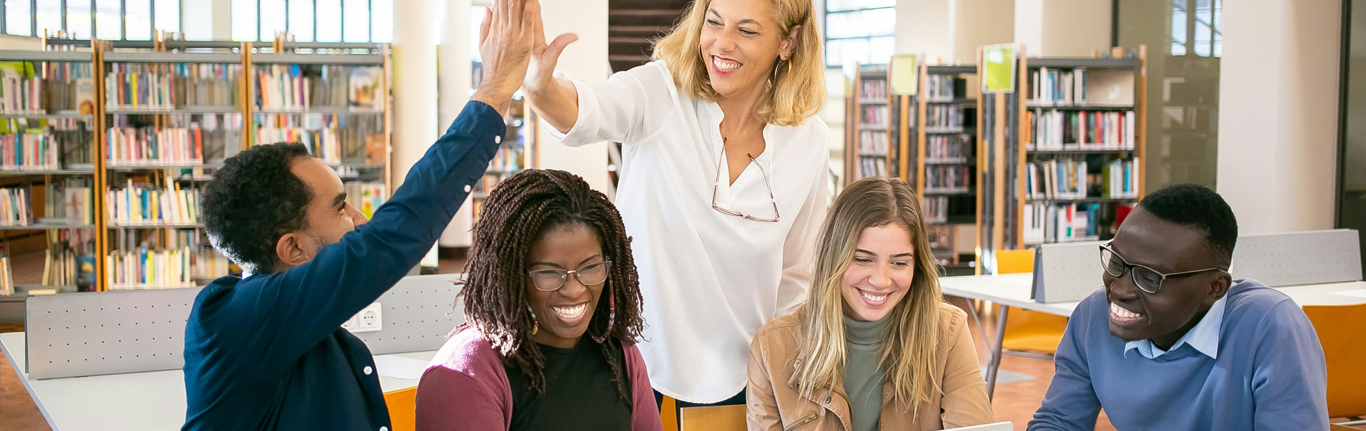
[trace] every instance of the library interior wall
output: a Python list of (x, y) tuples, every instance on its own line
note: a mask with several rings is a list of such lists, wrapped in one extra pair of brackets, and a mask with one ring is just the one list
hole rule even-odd
[[(412, 0), (394, 2), (394, 15), (396, 19), (392, 48), (392, 86), (393, 104), (391, 112), (392, 138), (392, 159), (391, 184), (396, 188), (400, 186), (412, 165), (418, 161), (438, 136), (437, 113), (437, 82), (436, 43), (433, 37), (435, 23), (434, 0)], [(422, 261), (423, 266), (437, 266), (436, 246)], [(411, 17), (425, 17), (428, 19), (411, 19)]]
[(951, 56), (952, 62), (966, 64), (975, 64), (978, 47), (992, 44), (1011, 43), (1014, 39), (1017, 23), (1015, 17), (1016, 12), (1013, 6), (1014, 0), (952, 0), (949, 19), (952, 37)]
[[(471, 20), (471, 0), (445, 0), (437, 3), (435, 16), (440, 17), (436, 24), (439, 43), (437, 51), (438, 99), (438, 133), (443, 133), (463, 108), (469, 97), (472, 82), (470, 60), (471, 56), (468, 24)], [(466, 247), (471, 244), (472, 208), (467, 197), (466, 203), (461, 206), (452, 222), (444, 232), (438, 244), (445, 247)]]
[[(571, 1), (543, 1), (542, 6), (545, 32), (548, 42), (563, 33), (574, 32), (579, 40), (568, 46), (558, 59), (557, 70), (575, 78), (591, 82), (605, 80), (611, 73), (608, 57), (608, 0), (575, 0)], [(549, 126), (541, 122), (539, 148), (540, 168), (566, 170), (582, 177), (595, 189), (606, 193), (612, 185), (608, 176), (607, 143), (601, 142), (572, 148), (560, 144), (549, 135)]]
[(1224, 41), (1221, 76), (1217, 187), (1239, 217), (1240, 232), (1249, 234), (1296, 230), (1328, 229), (1333, 227), (1335, 168), (1337, 164), (1338, 85), (1342, 0), (1243, 0), (1225, 3), (1222, 17)]

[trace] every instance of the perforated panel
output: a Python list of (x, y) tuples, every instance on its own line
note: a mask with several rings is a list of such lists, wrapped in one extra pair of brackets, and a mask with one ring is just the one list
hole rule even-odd
[(453, 307), (458, 289), (453, 283), (460, 276), (453, 274), (406, 277), (378, 300), (382, 307), (383, 331), (355, 333), (357, 337), (363, 340), (374, 355), (438, 350), (452, 329), (464, 321), (463, 307)]
[(29, 297), (26, 306), (26, 321), (28, 368), (31, 378), (39, 379), (178, 369), (183, 366), (184, 333), (185, 323), (198, 288), (179, 289), (77, 293)]
[(1038, 302), (1047, 303), (1079, 301), (1103, 286), (1102, 273), (1103, 269), (1099, 262), (1099, 242), (1085, 242), (1064, 244), (1047, 244), (1040, 246), (1036, 254), (1033, 294), (1033, 299)]
[[(30, 378), (40, 379), (169, 370), (183, 368), (184, 331), (185, 323), (199, 288), (182, 289), (77, 293), (33, 297), (28, 300), (26, 311), (27, 349)], [(382, 305), (383, 330), (356, 334), (375, 355), (437, 350), (454, 327), (463, 321), (463, 310), (452, 307), (458, 289), (453, 283), (459, 275), (407, 276), (377, 301)]]
[(1362, 280), (1360, 244), (1355, 230), (1341, 229), (1339, 230), (1315, 231), (1278, 234), (1240, 236), (1234, 254), (1231, 272), (1235, 278), (1251, 278), (1273, 287), (1356, 281)]

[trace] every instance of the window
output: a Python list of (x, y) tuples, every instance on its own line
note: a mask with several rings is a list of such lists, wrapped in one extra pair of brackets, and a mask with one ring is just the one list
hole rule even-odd
[(826, 9), (824, 26), (826, 41), (826, 66), (841, 66), (847, 64), (887, 64), (894, 51), (895, 11), (895, 0), (826, 0)]
[(1222, 0), (1172, 0), (1171, 29), (1172, 36), (1170, 56), (1184, 56), (1190, 54), (1202, 57), (1222, 57), (1222, 39), (1221, 18)]
[(0, 20), (0, 32), (11, 35), (37, 37), (46, 34), (51, 36), (65, 30), (70, 38), (87, 39), (93, 35), (104, 40), (150, 40), (157, 31), (179, 32), (181, 28), (180, 17), (180, 0), (3, 0), (3, 16)]
[(233, 39), (240, 41), (272, 41), (278, 32), (287, 32), (294, 36), (295, 41), (392, 43), (393, 33), (393, 0), (232, 0), (233, 30)]

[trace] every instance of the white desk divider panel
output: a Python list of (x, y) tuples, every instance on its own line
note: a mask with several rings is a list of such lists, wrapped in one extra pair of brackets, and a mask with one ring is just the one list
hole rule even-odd
[[(87, 376), (180, 369), (183, 365), (185, 323), (199, 288), (75, 293), (29, 297), (26, 304), (27, 358), (29, 377), (35, 379)], [(407, 276), (378, 300), (382, 308), (383, 330), (357, 334), (375, 355), (436, 350), (444, 343), (446, 334), (463, 321), (463, 309), (451, 309), (458, 289), (452, 282), (458, 275)]]
[(1099, 246), (1103, 242), (1083, 242), (1079, 243), (1045, 244), (1037, 248), (1033, 273), (1034, 277), (1031, 298), (1040, 303), (1072, 302), (1082, 300), (1096, 290), (1103, 287), (1102, 273), (1103, 269), (1100, 265)]
[(1272, 287), (1358, 281), (1362, 280), (1361, 253), (1357, 230), (1348, 229), (1329, 230), (1240, 236), (1234, 252), (1231, 272), (1235, 279), (1248, 278), (1254, 279)]

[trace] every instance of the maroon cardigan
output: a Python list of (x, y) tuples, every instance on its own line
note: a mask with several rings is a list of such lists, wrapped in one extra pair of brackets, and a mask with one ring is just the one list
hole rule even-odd
[[(513, 405), (510, 384), (500, 357), (477, 329), (466, 328), (447, 340), (428, 366), (417, 387), (416, 400), (416, 430), (423, 431), (469, 430), (480, 431), (506, 431), (510, 427)], [(626, 370), (633, 393), (632, 430), (637, 431), (663, 431), (662, 424), (643, 358), (635, 345), (625, 345)]]

